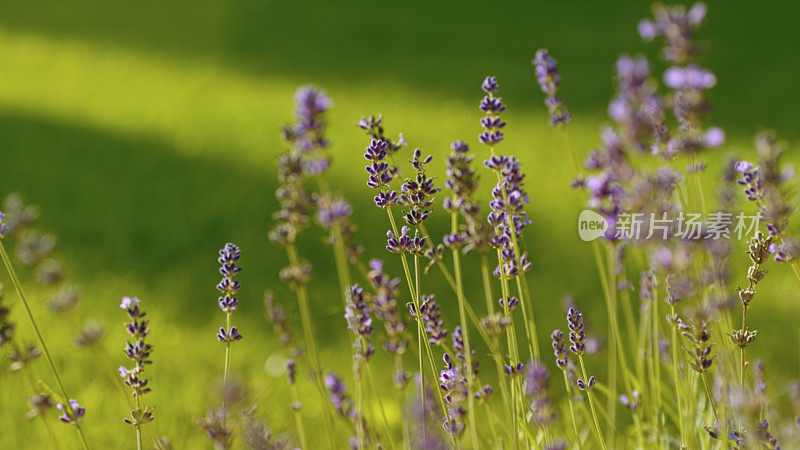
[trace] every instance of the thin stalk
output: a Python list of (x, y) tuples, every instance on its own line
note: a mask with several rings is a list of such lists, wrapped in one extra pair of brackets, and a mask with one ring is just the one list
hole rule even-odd
[(373, 392), (378, 402), (379, 408), (382, 418), (385, 430), (390, 442), (392, 449), (396, 449), (397, 448), (393, 439), (392, 435), (385, 411), (382, 400), (380, 391), (377, 389), (376, 384), (373, 377), (370, 365), (367, 363), (365, 365), (368, 378)]
[[(452, 253), (454, 264), (459, 312), (459, 317), (463, 335), (466, 356), (467, 376), (468, 408), (468, 413), (471, 424), (469, 427), (474, 448), (479, 448), (476, 428), (477, 424), (475, 418), (473, 389), (474, 391), (474, 379), (471, 349), (471, 343), (469, 335), (469, 329), (466, 317), (461, 264), (460, 259), (460, 254), (458, 249), (453, 249)], [(451, 213), (451, 230), (455, 233), (458, 227), (458, 218), (457, 213)]]
[[(304, 338), (311, 362), (313, 379), (317, 387), (320, 394), (325, 427), (328, 435), (330, 448), (336, 448), (336, 441), (334, 433), (334, 427), (325, 387), (322, 380), (322, 369), (316, 343), (313, 322), (311, 318), (308, 294), (307, 290), (305, 286), (299, 286), (296, 290)], [(287, 246), (287, 254), (291, 265), (295, 265), (299, 263), (299, 259), (295, 245), (293, 243)]]
[[(490, 314), (494, 315), (494, 303), (488, 266), (487, 256), (482, 254), (481, 257), (481, 265), (482, 279), (484, 290), (484, 294), (487, 305), (487, 310)], [(493, 358), (498, 376), (498, 382), (501, 388), (501, 393), (506, 413), (509, 411), (509, 397), (506, 377), (504, 377), (502, 365), (496, 358)], [(499, 339), (495, 336), (493, 336), (492, 341), (494, 348), (499, 348)], [(507, 417), (507, 421), (511, 418)], [(499, 350), (497, 353), (499, 356)]]
[[(591, 411), (593, 421), (598, 440), (604, 450), (606, 449), (605, 442), (601, 433), (599, 423), (595, 409), (593, 397), (591, 390), (587, 390), (586, 392)], [(586, 381), (588, 378), (587, 373), (585, 369), (585, 365), (583, 360), (582, 355), (578, 355), (578, 358), (583, 376)]]
[(354, 378), (356, 390), (356, 431), (359, 450), (364, 450), (364, 421), (363, 398), (362, 386), (360, 370), (361, 361), (357, 361), (353, 363), (356, 367), (354, 369)]
[[(436, 370), (433, 361), (432, 352), (428, 340), (426, 339), (420, 311), (421, 303), (409, 266), (405, 253), (400, 253), (401, 261), (411, 297), (415, 307), (418, 330), (419, 362), (421, 382), (421, 398), (424, 411), (425, 399), (425, 391), (422, 347), (424, 346), (428, 357), (432, 372), (435, 375)], [(391, 211), (391, 207), (386, 209), (390, 224), (395, 235), (399, 235), (395, 220)], [(445, 405), (442, 393), (438, 389), (436, 390), (441, 407), (446, 419), (449, 420), (449, 414)], [(452, 433), (450, 436), (454, 446), (456, 441)], [(427, 428), (423, 422), (423, 432)], [(418, 264), (416, 270), (418, 280)]]
[(302, 450), (308, 449), (306, 438), (305, 431), (301, 415), (299, 409), (295, 408), (299, 401), (296, 388), (294, 384), (290, 384), (290, 390), (293, 404), (292, 407), (301, 447)]
[[(678, 343), (677, 328), (675, 324), (672, 324), (672, 332), (673, 374), (675, 383), (676, 395), (676, 403), (679, 416), (679, 422), (681, 437), (681, 444), (685, 446), (686, 440), (686, 436), (684, 426), (684, 417), (681, 403), (682, 403), (680, 384), (680, 380), (678, 368)], [(675, 310), (674, 305), (671, 305), (671, 314), (673, 318), (675, 315)]]
[(581, 443), (577, 427), (577, 423), (575, 415), (571, 390), (567, 373), (566, 369), (562, 369), (563, 378), (564, 378), (565, 387), (567, 394), (567, 401), (569, 405), (572, 426), (576, 441), (579, 447), (581, 447)]
[[(11, 279), (17, 293), (23, 305), (36, 337), (43, 352), (63, 398), (65, 408), (74, 416), (75, 413), (69, 401), (71, 397), (67, 393), (58, 370), (45, 343), (31, 310), (28, 302), (12, 264), (4, 247), (0, 241), (0, 256)], [(74, 423), (84, 449), (89, 449), (88, 443), (80, 424), (77, 420)]]
[[(136, 432), (137, 442), (137, 448), (138, 450), (142, 450), (142, 439), (141, 426), (140, 424), (136, 424), (135, 428)], [(136, 408), (138, 412), (140, 409), (140, 399), (138, 393), (135, 395), (136, 399)]]
[(701, 376), (707, 397), (712, 407), (712, 410), (714, 414), (715, 420), (718, 420), (719, 418), (713, 398), (708, 385), (707, 380), (705, 376), (705, 373), (700, 373)]

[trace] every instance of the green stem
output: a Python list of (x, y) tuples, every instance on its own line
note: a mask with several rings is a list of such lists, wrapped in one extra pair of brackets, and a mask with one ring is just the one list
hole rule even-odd
[(298, 398), (296, 388), (292, 382), (290, 385), (290, 390), (293, 402), (292, 407), (301, 447), (304, 450), (308, 449), (304, 427), (300, 411), (294, 407), (300, 403)]
[(576, 442), (580, 449), (581, 445), (580, 438), (577, 427), (577, 423), (573, 404), (573, 400), (570, 387), (569, 380), (566, 369), (562, 369), (563, 378), (564, 378), (565, 387), (567, 394), (567, 399), (570, 411), (571, 420), (573, 431), (575, 436)]
[[(64, 406), (73, 418), (75, 413), (69, 401), (71, 397), (67, 393), (58, 370), (45, 343), (42, 335), (35, 320), (24, 292), (11, 262), (1, 241), (0, 244), (0, 256), (11, 279), (17, 293), (23, 305), (36, 337), (52, 372), (64, 401)], [(74, 423), (84, 449), (89, 449), (88, 443), (80, 424), (77, 420)]]
[[(686, 437), (684, 425), (684, 421), (682, 405), (682, 399), (680, 385), (680, 381), (678, 366), (678, 344), (677, 325), (673, 323), (672, 326), (672, 332), (673, 374), (675, 383), (676, 395), (676, 403), (679, 416), (679, 424), (681, 436), (681, 445), (685, 445), (686, 441)], [(671, 316), (675, 318), (675, 310), (674, 305), (671, 305)]]
[[(421, 399), (424, 412), (425, 398), (425, 390), (423, 362), (423, 354), (422, 349), (424, 345), (431, 368), (432, 373), (436, 375), (436, 369), (433, 362), (432, 352), (428, 341), (425, 334), (420, 311), (421, 301), (419, 297), (417, 288), (412, 277), (408, 262), (405, 253), (400, 253), (401, 261), (411, 297), (415, 307), (418, 332), (419, 362), (421, 385)], [(445, 419), (449, 421), (449, 414), (447, 411), (441, 391), (437, 389), (437, 396), (444, 415)], [(395, 220), (391, 211), (391, 207), (386, 209), (390, 224), (395, 235), (399, 235)], [(450, 434), (451, 440), (455, 448), (456, 442), (454, 436)], [(418, 265), (415, 264), (417, 275), (416, 279), (418, 280)], [(426, 429), (425, 420), (423, 423), (423, 433)], [(417, 259), (415, 256), (415, 263)]]
[(715, 420), (718, 420), (719, 418), (713, 398), (708, 384), (705, 375), (704, 371), (701, 375), (706, 394), (710, 404), (711, 404), (712, 410), (714, 414)]
[[(329, 446), (333, 449), (337, 447), (332, 416), (331, 417), (330, 404), (322, 378), (322, 368), (317, 348), (313, 324), (310, 312), (308, 293), (305, 286), (299, 286), (295, 289), (297, 297), (305, 343), (308, 351), (312, 368), (312, 378), (317, 388), (320, 395), (325, 427), (329, 438)], [(300, 262), (295, 245), (292, 243), (286, 247), (288, 257), (291, 265), (296, 265)]]
[[(475, 449), (479, 448), (476, 427), (477, 429), (477, 423), (475, 419), (474, 402), (474, 379), (471, 346), (469, 331), (465, 310), (465, 300), (463, 290), (462, 270), (460, 259), (460, 254), (458, 249), (453, 249), (452, 252), (456, 282), (459, 317), (463, 335), (466, 357), (467, 386), (468, 398), (468, 413), (470, 422), (469, 426), (473, 444)], [(458, 226), (458, 218), (457, 213), (451, 213), (451, 230), (453, 233), (457, 232)]]
[[(591, 390), (586, 390), (586, 392), (591, 411), (592, 417), (594, 424), (598, 440), (604, 450), (607, 449), (600, 429), (599, 423), (595, 409), (593, 398)], [(578, 358), (583, 376), (584, 380), (588, 380), (587, 372), (586, 372), (584, 363), (582, 355), (578, 355)]]
[(370, 365), (366, 364), (365, 366), (369, 381), (373, 392), (377, 399), (385, 430), (390, 442), (392, 449), (396, 449), (396, 445), (393, 439), (392, 435), (385, 411), (382, 400), (380, 391), (377, 389), (376, 384), (373, 377)]

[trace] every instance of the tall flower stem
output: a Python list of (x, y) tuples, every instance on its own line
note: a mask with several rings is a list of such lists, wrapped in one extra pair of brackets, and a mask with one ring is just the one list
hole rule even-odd
[[(529, 302), (525, 301), (524, 294), (520, 279), (523, 275), (516, 275), (516, 279), (519, 301), (522, 306), (523, 317), (530, 355), (532, 359), (540, 359), (540, 356), (537, 338), (535, 334), (535, 327), (532, 306)], [(520, 248), (515, 225), (511, 214), (507, 214), (507, 223), (515, 254), (515, 261), (519, 270)], [(508, 205), (508, 199), (505, 185), (500, 172), (496, 171), (497, 180), (501, 188), (501, 193), (504, 203)], [(493, 157), (497, 156), (494, 147), (490, 145), (490, 153)], [(499, 263), (502, 267), (503, 262), (501, 257)]]
[(707, 397), (712, 408), (715, 420), (718, 420), (719, 418), (713, 398), (704, 372), (701, 372), (701, 376)]
[(367, 374), (370, 384), (373, 393), (376, 397), (384, 426), (387, 435), (391, 446), (393, 450), (397, 448), (392, 436), (391, 430), (387, 418), (381, 396), (380, 391), (378, 390), (369, 364), (365, 365)]
[[(494, 315), (494, 304), (490, 277), (487, 258), (483, 253), (480, 258), (481, 264), (482, 281), (484, 290), (484, 294), (487, 305), (487, 311), (490, 315)], [(507, 414), (509, 409), (508, 387), (503, 372), (502, 363), (496, 358), (492, 358), (494, 359), (499, 383), (501, 388), (501, 393)], [(499, 338), (493, 335), (491, 344), (494, 349), (499, 349)], [(480, 323), (476, 326), (480, 327)]]
[[(606, 445), (601, 432), (594, 404), (593, 396), (590, 390), (587, 390), (586, 392), (591, 411), (592, 417), (594, 424), (598, 440), (604, 450), (606, 449)], [(578, 355), (579, 362), (584, 379), (588, 379), (586, 370), (582, 355)]]
[[(314, 330), (310, 312), (308, 293), (305, 286), (298, 286), (296, 290), (301, 319), (304, 338), (309, 355), (312, 368), (313, 379), (319, 391), (323, 413), (325, 427), (329, 438), (330, 449), (337, 448), (333, 422), (325, 387), (322, 378), (322, 369), (316, 343)], [(290, 264), (295, 265), (299, 264), (299, 259), (295, 245), (292, 243), (286, 247)]]
[[(424, 411), (425, 399), (425, 391), (423, 359), (426, 352), (432, 371), (435, 378), (436, 370), (433, 361), (432, 353), (428, 340), (425, 336), (424, 326), (422, 322), (421, 311), (421, 303), (419, 293), (419, 283), (415, 283), (414, 279), (419, 280), (419, 273), (417, 261), (418, 257), (415, 257), (415, 269), (416, 277), (412, 278), (410, 267), (406, 257), (405, 253), (400, 253), (401, 261), (406, 279), (415, 309), (418, 331), (419, 364), (421, 384), (421, 399)], [(439, 402), (446, 420), (450, 420), (449, 415), (440, 390), (436, 389)], [(393, 231), (395, 235), (399, 235), (395, 220), (389, 207), (386, 211)], [(456, 442), (455, 437), (451, 434), (451, 441), (455, 447)], [(423, 432), (426, 428), (423, 420)], [(421, 351), (424, 345), (425, 352)]]
[[(64, 399), (64, 406), (70, 414), (74, 415), (74, 411), (69, 401), (70, 397), (67, 393), (58, 370), (45, 343), (31, 310), (28, 302), (15, 271), (2, 242), (0, 242), (0, 256), (11, 279), (15, 289), (23, 305), (36, 337), (43, 352), (60, 391)], [(89, 449), (89, 446), (81, 426), (77, 420), (75, 423), (76, 429), (84, 449)]]
[[(677, 325), (672, 323), (672, 353), (673, 371), (676, 393), (676, 403), (679, 416), (679, 423), (681, 438), (681, 445), (685, 445), (686, 441), (686, 435), (684, 425), (684, 416), (682, 408), (682, 399), (678, 366), (678, 342)], [(675, 318), (675, 310), (674, 305), (671, 305), (671, 316)]]
[[(135, 428), (136, 432), (137, 442), (137, 448), (138, 450), (142, 450), (142, 438), (141, 425), (137, 425)], [(140, 401), (139, 395), (137, 393), (136, 398), (136, 405), (137, 411), (141, 410)]]
[(565, 385), (565, 389), (567, 394), (567, 401), (569, 406), (572, 426), (576, 441), (580, 449), (581, 444), (577, 426), (576, 416), (575, 415), (571, 390), (571, 389), (566, 369), (562, 369), (562, 373)]
[[(465, 301), (463, 289), (462, 273), (459, 250), (455, 247), (452, 251), (457, 291), (457, 296), (460, 322), (464, 341), (467, 371), (468, 412), (471, 425), (469, 426), (474, 448), (478, 449), (477, 424), (475, 417), (473, 388), (474, 390), (474, 379), (472, 358), (471, 345), (469, 334), (469, 328), (466, 317), (465, 308)], [(453, 233), (457, 232), (458, 226), (458, 217), (456, 212), (451, 214), (451, 230)]]
[[(224, 367), (223, 384), (223, 388), (227, 388), (227, 383), (229, 370), (230, 358), (230, 341), (226, 342), (225, 360)], [(229, 330), (231, 327), (231, 322), (230, 318), (231, 314), (229, 311), (226, 315), (226, 330)], [(222, 407), (225, 408), (224, 402)], [(223, 403), (224, 401), (224, 396), (223, 397)]]
[(296, 388), (294, 384), (290, 384), (290, 390), (293, 404), (292, 407), (296, 425), (301, 447), (304, 450), (308, 449), (306, 438), (305, 431), (302, 419), (299, 409), (294, 407), (299, 401)]

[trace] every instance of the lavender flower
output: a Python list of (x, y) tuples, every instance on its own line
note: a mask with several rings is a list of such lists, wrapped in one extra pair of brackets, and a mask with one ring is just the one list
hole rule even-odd
[(129, 424), (139, 432), (141, 425), (154, 420), (154, 410), (147, 406), (143, 409), (138, 406), (141, 396), (153, 391), (148, 385), (150, 380), (142, 377), (146, 365), (153, 364), (149, 358), (153, 347), (144, 341), (149, 334), (149, 321), (144, 319), (146, 313), (140, 309), (140, 300), (135, 297), (123, 297), (120, 306), (125, 311), (130, 321), (125, 323), (125, 328), (134, 342), (126, 341), (125, 353), (132, 360), (134, 367), (129, 370), (123, 366), (119, 368), (120, 375), (124, 380), (124, 384), (131, 388), (133, 396), (137, 398), (137, 407), (130, 412), (131, 417), (122, 420)]
[(565, 124), (571, 122), (571, 117), (563, 103), (563, 99), (557, 95), (560, 82), (560, 75), (556, 61), (550, 55), (547, 49), (539, 49), (536, 53), (535, 57), (532, 62), (535, 68), (536, 77), (542, 91), (546, 96), (545, 103), (548, 107), (550, 114), (550, 124), (554, 126)]
[[(367, 117), (362, 117), (357, 124), (358, 127), (365, 131), (372, 140), (383, 142), (386, 146), (387, 156), (391, 157), (407, 144), (401, 132), (396, 142), (386, 136), (382, 123), (383, 115), (376, 116), (371, 115)], [(392, 165), (386, 169), (390, 178), (397, 178), (400, 174), (399, 167)]]
[(77, 400), (71, 399), (69, 401), (69, 407), (66, 407), (60, 403), (55, 404), (57, 409), (63, 413), (59, 418), (60, 421), (66, 424), (76, 424), (81, 421), (86, 411), (84, 407), (81, 407)]
[(697, 2), (687, 11), (683, 5), (671, 5), (667, 6), (658, 4), (654, 7), (654, 20), (645, 19), (639, 22), (637, 27), (642, 40), (651, 41), (658, 37), (664, 40), (662, 55), (666, 61), (678, 64), (684, 64), (690, 61), (701, 52), (694, 39), (695, 34), (704, 21), (706, 13), (706, 5), (701, 2)]
[(392, 278), (384, 272), (382, 261), (375, 259), (369, 262), (370, 270), (367, 276), (374, 289), (373, 303), (376, 317), (383, 321), (388, 339), (384, 344), (386, 350), (397, 355), (401, 355), (406, 351), (408, 340), (406, 333), (406, 323), (399, 311), (397, 300), (399, 293), (399, 286), (401, 282), (399, 278)]
[(356, 411), (351, 398), (346, 394), (346, 387), (339, 376), (332, 372), (326, 374), (324, 379), (325, 385), (328, 391), (329, 398), (333, 406), (339, 413), (343, 417), (352, 421), (356, 421)]
[(639, 394), (637, 390), (633, 390), (630, 396), (624, 394), (619, 396), (619, 400), (622, 405), (626, 407), (631, 411), (636, 411), (639, 405)]
[[(452, 337), (453, 345), (453, 349), (455, 353), (455, 358), (464, 369), (466, 371), (465, 365), (467, 360), (466, 355), (466, 350), (462, 328), (459, 326), (455, 326)], [(475, 350), (471, 349), (470, 353), (472, 362), (472, 371), (473, 377), (478, 375), (480, 364), (477, 360), (477, 355)]]
[(349, 328), (356, 336), (359, 355), (368, 360), (373, 355), (374, 351), (371, 340), (371, 336), (373, 331), (371, 314), (371, 310), (367, 304), (363, 289), (358, 284), (354, 284), (346, 289), (346, 304), (344, 316), (347, 322)]
[(218, 301), (219, 306), (226, 315), (228, 329), (224, 328), (220, 328), (217, 337), (219, 341), (227, 344), (241, 339), (242, 335), (238, 333), (238, 328), (234, 326), (230, 327), (230, 318), (231, 314), (236, 308), (238, 304), (238, 300), (236, 296), (240, 288), (239, 281), (233, 278), (243, 269), (237, 265), (241, 254), (240, 249), (235, 245), (231, 243), (227, 243), (219, 252), (218, 262), (222, 265), (219, 270), (224, 278), (218, 283), (217, 288), (222, 294)]
[(582, 314), (574, 308), (570, 308), (567, 315), (568, 325), (570, 331), (569, 335), (569, 339), (572, 344), (569, 349), (575, 354), (580, 356), (582, 354), (586, 351), (586, 346), (587, 338), (584, 329), (584, 323)]
[(277, 304), (274, 293), (271, 291), (266, 291), (264, 297), (264, 306), (266, 313), (267, 320), (270, 322), (275, 330), (279, 335), (279, 341), (281, 345), (288, 347), (294, 345), (294, 336), (286, 313), (282, 306)]
[(202, 428), (208, 438), (215, 443), (215, 448), (224, 449), (230, 449), (232, 442), (233, 426), (226, 424), (227, 411), (224, 407), (219, 409), (209, 409), (205, 417), (201, 419), (197, 420), (198, 425)]
[[(425, 326), (425, 330), (429, 337), (428, 339), (431, 344), (438, 345), (442, 344), (447, 335), (447, 331), (444, 326), (436, 299), (435, 295), (426, 296), (422, 295), (422, 303), (420, 307), (422, 316), (422, 322)], [(415, 314), (413, 303), (408, 304), (413, 316)]]
[(554, 352), (555, 357), (556, 365), (563, 370), (566, 370), (568, 363), (568, 357), (567, 353), (565, 349), (565, 343), (563, 337), (563, 332), (560, 330), (554, 330), (551, 335), (552, 345)]
[(554, 423), (557, 418), (557, 414), (552, 405), (552, 399), (548, 391), (549, 375), (544, 365), (538, 361), (534, 361), (529, 364), (525, 374), (525, 382), (524, 387), (526, 396), (530, 399), (533, 413), (533, 421), (542, 426), (548, 426)]
[(403, 217), (407, 224), (415, 227), (423, 223), (429, 216), (431, 212), (430, 208), (433, 202), (433, 196), (442, 189), (433, 185), (433, 178), (429, 178), (426, 174), (426, 166), (432, 161), (432, 156), (429, 155), (423, 158), (422, 153), (420, 149), (415, 149), (410, 161), (417, 175), (413, 178), (406, 178), (402, 184), (400, 194), (398, 195), (399, 203), (408, 209), (404, 211)]
[(332, 102), (324, 92), (313, 86), (302, 86), (295, 92), (295, 108), (296, 124), (284, 126), (283, 131), (284, 139), (294, 147), (300, 154), (304, 154), (303, 163), (303, 172), (312, 175), (321, 175), (329, 165), (329, 158), (319, 153), (330, 145), (325, 136), (325, 130), (324, 113), (332, 106)]
[(501, 98), (495, 96), (499, 88), (496, 78), (491, 76), (487, 76), (482, 84), (482, 88), (486, 94), (480, 104), (480, 109), (487, 115), (481, 119), (481, 124), (484, 130), (478, 137), (480, 142), (491, 147), (499, 143), (503, 140), (503, 134), (501, 130), (505, 125), (499, 115), (506, 109), (502, 102)]
[(2, 303), (3, 297), (2, 286), (0, 286), (0, 348), (7, 344), (12, 342), (14, 338), (15, 324), (10, 321), (10, 309)]
[(445, 369), (440, 371), (439, 381), (441, 390), (445, 393), (444, 398), (449, 418), (444, 418), (443, 428), (449, 433), (457, 437), (461, 436), (466, 428), (466, 401), (469, 394), (467, 388), (467, 379), (459, 367), (454, 366), (449, 354), (446, 353), (442, 356), (445, 364)]

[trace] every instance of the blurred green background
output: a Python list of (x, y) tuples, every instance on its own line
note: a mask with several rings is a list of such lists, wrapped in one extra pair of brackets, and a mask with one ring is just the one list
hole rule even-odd
[[(235, 319), (246, 338), (234, 346), (231, 369), (249, 384), (260, 414), (276, 431), (294, 434), (283, 373), (284, 351), (265, 322), (261, 300), (264, 289), (276, 289), (281, 302), (296, 319), (294, 297), (277, 281), (276, 272), (286, 263), (283, 251), (266, 241), (271, 213), (276, 209), (274, 157), (284, 150), (279, 125), (291, 121), (295, 87), (311, 82), (325, 89), (335, 102), (328, 117), (334, 162), (330, 181), (352, 201), (367, 257), (384, 257), (398, 276), (397, 263), (384, 252), (385, 216), (371, 205), (359, 159), (367, 138), (352, 125), (363, 115), (382, 112), (390, 135), (403, 132), (411, 145), (436, 155), (433, 170), (442, 175), (442, 161), (451, 141), (461, 138), (477, 147), (479, 84), (487, 73), (499, 77), (509, 121), (502, 152), (518, 154), (528, 172), (533, 224), (526, 236), (535, 268), (530, 278), (541, 333), (562, 324), (562, 295), (572, 293), (600, 332), (606, 328), (601, 295), (589, 247), (578, 240), (573, 228), (580, 205), (568, 186), (571, 171), (559, 132), (549, 126), (530, 62), (537, 47), (548, 47), (561, 66), (565, 100), (574, 118), (569, 132), (580, 155), (595, 145), (613, 87), (613, 62), (622, 53), (645, 53), (655, 62), (656, 47), (639, 42), (635, 22), (649, 14), (649, 2), (539, 1), (484, 4), (475, 2), (331, 2), (304, 4), (293, 2), (35, 2), (5, 0), (0, 7), (0, 195), (18, 191), (44, 210), (39, 224), (59, 235), (58, 254), (69, 264), (69, 279), (83, 287), (82, 314), (108, 326), (104, 343), (117, 365), (124, 364), (121, 295), (140, 296), (150, 315), (154, 347), (150, 403), (157, 406), (157, 420), (148, 432), (168, 435), (178, 449), (208, 446), (194, 420), (218, 400), (213, 388), (222, 371), (224, 348), (215, 341), (215, 330), (225, 318), (216, 306), (217, 250), (228, 240), (242, 247), (241, 303)], [(773, 128), (792, 143), (800, 137), (800, 56), (795, 22), (800, 6), (796, 1), (757, 2), (709, 1), (709, 18), (702, 34), (710, 52), (703, 62), (720, 77), (708, 122), (722, 126), (729, 136), (725, 149), (709, 156), (708, 193), (722, 155), (733, 151), (752, 158), (752, 135), (763, 127)], [(84, 426), (96, 449), (133, 447), (134, 432), (120, 420), (128, 414), (123, 399), (96, 370), (89, 355), (71, 346), (71, 326), (56, 319), (43, 305), (48, 292), (36, 287), (29, 271), (22, 276), (71, 394), (88, 408)], [(752, 351), (768, 361), (776, 377), (797, 374), (797, 287), (788, 268), (776, 266), (751, 317), (754, 326), (769, 324)], [(320, 246), (321, 234), (314, 229), (303, 235), (300, 251), (316, 266), (311, 295), (326, 366), (350, 374), (350, 352), (330, 250)], [(0, 369), (0, 448), (41, 448), (48, 442), (40, 423), (25, 424), (27, 386), (22, 375)], [(426, 283), (439, 295), (448, 328), (456, 324), (454, 296), (435, 273)], [(309, 383), (301, 382), (308, 418), (313, 424), (319, 411)], [(449, 227), (441, 213), (428, 228), (437, 237)], [(21, 335), (31, 338), (20, 307), (14, 307)], [(67, 427), (55, 424), (64, 443), (77, 445)], [(738, 249), (731, 262), (741, 270), (746, 258)], [(50, 379), (42, 360), (35, 367), (41, 378)], [(389, 387), (389, 370), (381, 370), (380, 383)], [(389, 420), (398, 425), (401, 412), (392, 408)], [(9, 285), (4, 300), (18, 303)], [(381, 353), (375, 364), (389, 364)]]

